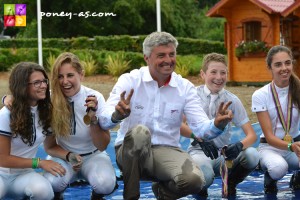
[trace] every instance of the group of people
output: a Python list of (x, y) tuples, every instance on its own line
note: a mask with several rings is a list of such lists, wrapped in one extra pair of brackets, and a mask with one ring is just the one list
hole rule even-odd
[[(3, 98), (4, 107), (0, 111), (0, 199), (8, 196), (18, 199), (63, 199), (63, 193), (70, 183), (78, 179), (85, 179), (92, 187), (91, 199), (104, 199), (105, 195), (111, 194), (117, 186), (115, 171), (109, 156), (105, 151), (110, 141), (109, 130), (119, 125), (115, 142), (116, 162), (122, 173), (124, 184), (123, 196), (125, 200), (134, 200), (140, 198), (140, 180), (152, 180), (152, 190), (157, 199), (176, 199), (192, 194), (204, 197), (208, 196), (207, 190), (224, 165), (228, 166), (228, 196), (236, 196), (236, 185), (242, 182), (259, 164), (265, 173), (264, 186), (266, 194), (278, 192), (276, 182), (291, 170), (295, 171), (291, 179), (290, 185), (293, 190), (300, 189), (299, 159), (300, 155), (299, 116), (300, 96), (300, 81), (293, 71), (294, 63), (292, 52), (286, 46), (274, 46), (269, 50), (266, 60), (267, 66), (272, 75), (272, 82), (257, 90), (252, 96), (252, 111), (256, 113), (263, 132), (258, 149), (252, 147), (257, 138), (244, 107), (238, 97), (225, 89), (228, 70), (225, 55), (214, 53), (205, 55), (200, 73), (205, 84), (196, 88), (192, 83), (174, 72), (176, 64), (176, 50), (178, 43), (175, 37), (165, 32), (154, 32), (147, 36), (143, 43), (144, 59), (147, 65), (120, 76), (106, 101), (101, 93), (80, 84), (84, 76), (84, 71), (77, 56), (68, 52), (60, 54), (53, 65), (50, 80), (42, 66), (28, 62), (21, 62), (12, 69), (9, 80), (9, 87), (11, 94)], [(233, 144), (230, 143), (232, 123), (242, 128), (246, 136), (243, 140)], [(43, 160), (36, 157), (38, 146), (42, 144), (51, 159)], [(191, 144), (187, 151), (181, 149), (180, 136), (191, 138)], [(43, 173), (36, 173), (35, 168), (43, 169)]]
[[(16, 65), (11, 72), (9, 80), (9, 87), (11, 94), (5, 98), (5, 106), (0, 111), (0, 151), (0, 200), (6, 195), (16, 199), (22, 199), (26, 198), (39, 200), (62, 199), (64, 190), (73, 182), (79, 179), (85, 179), (91, 186), (92, 190), (91, 199), (103, 199), (104, 196), (113, 192), (116, 186), (116, 178), (115, 171), (109, 156), (105, 150), (110, 141), (110, 133), (99, 125), (98, 117), (104, 108), (105, 100), (102, 94), (95, 90), (81, 85), (84, 74), (83, 68), (77, 56), (67, 52), (58, 56), (52, 69), (50, 81), (42, 66), (29, 62), (22, 62)], [(38, 147), (42, 142), (46, 152), (52, 157), (48, 160), (42, 160), (36, 157)], [(43, 176), (35, 171), (36, 167), (44, 170)]]

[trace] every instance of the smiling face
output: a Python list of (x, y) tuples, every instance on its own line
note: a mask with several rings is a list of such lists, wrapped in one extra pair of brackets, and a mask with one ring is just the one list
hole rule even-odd
[(151, 76), (155, 80), (160, 84), (160, 83), (164, 84), (169, 78), (173, 71), (174, 71), (176, 63), (176, 49), (175, 45), (170, 43), (171, 44), (157, 46), (153, 48), (151, 53), (150, 56), (148, 56), (144, 55), (144, 58), (149, 68)]
[[(30, 105), (32, 106), (36, 106), (38, 101), (46, 98), (46, 91), (48, 86), (49, 85), (45, 83), (45, 79), (46, 79), (42, 72), (36, 71), (35, 71), (30, 75), (29, 79), (28, 90), (29, 97), (28, 100)], [(34, 83), (42, 81), (39, 87), (35, 87), (39, 84), (34, 84)]]
[(285, 87), (289, 85), (289, 80), (291, 76), (293, 68), (293, 63), (292, 59), (288, 53), (283, 51), (274, 54), (272, 61), (270, 70), (272, 74), (275, 84), (279, 87)]
[(59, 69), (58, 76), (59, 83), (62, 93), (67, 97), (71, 97), (78, 93), (80, 89), (81, 85), (81, 82), (83, 78), (83, 72), (79, 73), (70, 63), (63, 63)]
[(206, 71), (201, 70), (201, 76), (209, 90), (213, 93), (217, 93), (224, 88), (225, 85), (227, 80), (227, 67), (224, 63), (220, 62), (212, 61), (208, 63)]

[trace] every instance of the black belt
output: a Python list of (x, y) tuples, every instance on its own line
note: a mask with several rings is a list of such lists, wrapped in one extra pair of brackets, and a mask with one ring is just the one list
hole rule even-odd
[[(300, 141), (300, 135), (296, 136), (298, 137), (293, 138), (293, 140), (294, 142), (299, 141)], [(264, 138), (260, 138), (260, 143), (267, 143), (267, 140)]]
[(92, 154), (98, 151), (98, 149), (97, 149), (93, 151), (88, 153), (82, 154), (79, 155), (81, 156), (87, 156)]
[(267, 143), (266, 139), (264, 138), (260, 138), (260, 143)]

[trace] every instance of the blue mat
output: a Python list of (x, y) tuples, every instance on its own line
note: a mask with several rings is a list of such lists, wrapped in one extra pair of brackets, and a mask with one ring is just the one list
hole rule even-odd
[[(277, 195), (265, 196), (263, 190), (263, 176), (260, 172), (254, 171), (251, 175), (246, 178), (242, 183), (238, 185), (237, 190), (237, 194), (236, 199), (244, 200), (249, 199), (257, 199), (255, 200), (264, 199), (296, 199), (300, 199), (300, 193), (292, 193), (288, 186), (291, 175), (289, 174), (282, 179), (278, 182), (278, 187), (279, 191)], [(90, 200), (91, 189), (89, 185), (82, 186), (70, 187), (65, 191), (64, 196), (66, 200)], [(221, 179), (217, 178), (208, 190), (208, 199), (222, 199), (221, 186)], [(141, 194), (140, 199), (155, 199), (155, 196), (153, 195), (150, 182), (141, 181)], [(123, 191), (123, 182), (118, 180), (119, 188), (114, 193), (104, 198), (114, 200), (119, 200), (123, 199), (122, 193)], [(198, 199), (190, 194), (189, 196), (181, 198), (183, 200), (187, 200)]]
[[(293, 193), (289, 187), (289, 182), (291, 175), (290, 173), (288, 174), (282, 179), (278, 181), (278, 187), (279, 191), (277, 195), (265, 196), (263, 190), (263, 174), (258, 170), (253, 172), (241, 183), (237, 187), (237, 194), (236, 199), (244, 200), (257, 199), (255, 200), (264, 199), (277, 199), (281, 200), (292, 199), (300, 199), (300, 193)], [(81, 184), (76, 186), (71, 186), (64, 192), (64, 196), (65, 200), (90, 200), (91, 188), (88, 184)], [(220, 178), (216, 178), (214, 182), (208, 190), (209, 195), (207, 199), (222, 199), (221, 188), (222, 182)], [(141, 194), (140, 199), (155, 199), (151, 187), (151, 182), (141, 181), (140, 184), (140, 190)], [(119, 176), (120, 172), (116, 165), (115, 156), (114, 145), (114, 141), (116, 137), (116, 133), (112, 132), (112, 137), (111, 142), (108, 147), (106, 151), (111, 157), (114, 167), (115, 167), (117, 176)], [(119, 200), (123, 199), (123, 190), (124, 186), (122, 181), (118, 181), (119, 188), (112, 194), (104, 198), (108, 200)], [(240, 128), (234, 127), (233, 130), (233, 136), (230, 142), (235, 142), (242, 139), (245, 136)], [(258, 136), (258, 138), (261, 133), (261, 129), (259, 123), (252, 124), (252, 125)], [(181, 143), (183, 148), (186, 149), (189, 144), (189, 139), (185, 138), (181, 138)], [(41, 146), (38, 153), (38, 157), (45, 158), (46, 155)], [(183, 200), (198, 199), (190, 194), (189, 196), (181, 198)], [(253, 146), (257, 147), (259, 143), (259, 137), (256, 142)]]

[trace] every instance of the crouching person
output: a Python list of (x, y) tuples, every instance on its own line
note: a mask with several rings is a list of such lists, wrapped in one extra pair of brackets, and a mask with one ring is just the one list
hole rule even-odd
[(204, 175), (200, 169), (187, 153), (180, 148), (180, 130), (183, 114), (187, 117), (187, 121), (191, 124), (191, 128), (198, 137), (215, 137), (223, 132), (223, 130), (232, 117), (232, 113), (227, 109), (230, 103), (221, 106), (218, 117), (214, 120), (209, 120), (200, 105), (200, 101), (193, 84), (175, 73), (177, 40), (170, 34), (165, 32), (154, 32), (146, 37), (143, 44), (143, 53), (147, 66), (132, 71), (121, 76), (115, 85), (106, 103), (106, 106), (100, 120), (101, 127), (108, 129), (120, 124), (115, 143), (116, 157), (117, 163), (123, 174), (124, 184), (124, 191), (123, 196), (125, 200), (139, 199), (140, 195), (140, 180), (150, 180), (153, 182), (152, 187), (153, 192), (157, 199), (176, 199), (190, 194), (199, 192), (205, 184)]
[[(232, 166), (229, 166), (230, 168), (228, 175), (228, 191), (227, 196), (236, 196), (236, 186), (244, 180), (256, 167), (259, 161), (259, 155), (257, 150), (253, 147), (251, 147), (255, 142), (257, 138), (256, 134), (253, 129), (250, 122), (245, 109), (238, 97), (224, 88), (227, 80), (227, 62), (224, 55), (216, 53), (211, 53), (204, 56), (202, 67), (200, 73), (205, 84), (197, 87), (197, 93), (200, 98), (202, 103), (201, 106), (211, 120), (217, 117), (218, 113), (216, 112), (221, 102), (226, 102), (233, 101), (229, 108), (234, 114), (232, 121), (237, 127), (241, 127), (246, 136), (244, 139), (233, 144), (230, 143), (232, 132), (230, 123), (224, 134), (220, 135), (212, 140), (205, 140), (201, 142), (194, 142), (189, 146), (188, 151), (191, 156), (203, 172), (206, 182), (205, 186), (199, 194), (200, 196), (205, 197), (209, 196), (207, 190), (213, 182), (215, 177), (221, 176), (220, 171), (220, 166), (225, 164), (225, 160), (224, 157), (231, 162)], [(184, 123), (181, 131), (188, 135), (192, 132)], [(225, 155), (218, 153), (223, 147)], [(205, 147), (209, 147), (210, 152), (206, 152)]]
[(42, 160), (36, 156), (39, 145), (48, 140), (51, 136), (51, 116), (52, 108), (50, 98), (50, 92), (48, 82), (48, 77), (43, 67), (35, 63), (27, 62), (21, 62), (12, 69), (9, 79), (9, 87), (11, 94), (14, 98), (11, 103), (10, 110), (5, 106), (0, 111), (0, 199), (7, 197), (14, 199), (28, 199), (51, 200), (54, 195), (52, 187), (48, 180), (33, 169), (40, 168), (49, 173), (53, 173), (52, 169), (57, 168), (56, 174), (63, 176), (66, 170), (55, 161)]

